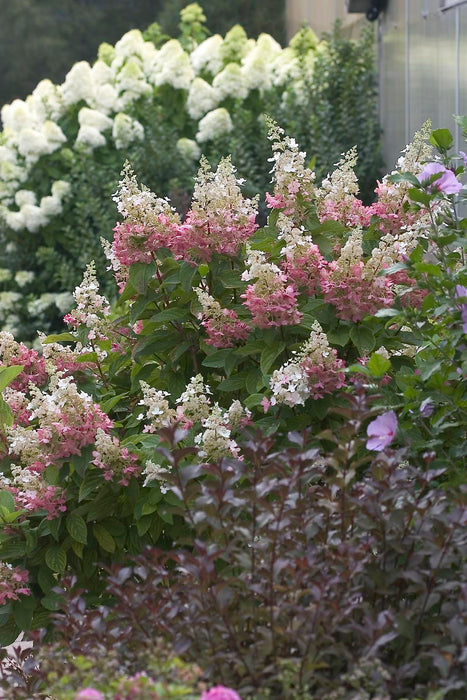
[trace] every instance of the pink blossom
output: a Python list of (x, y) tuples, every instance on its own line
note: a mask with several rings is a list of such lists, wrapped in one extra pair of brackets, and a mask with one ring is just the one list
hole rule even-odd
[(382, 451), (392, 442), (396, 434), (398, 424), (397, 417), (393, 410), (379, 416), (367, 426), (367, 434), (370, 439), (366, 443), (367, 450)]
[(350, 228), (363, 227), (368, 227), (371, 221), (373, 211), (370, 206), (365, 206), (360, 199), (348, 196), (339, 201), (335, 201), (329, 198), (325, 198), (319, 207), (318, 215), (321, 222), (329, 220), (340, 221)]
[(320, 276), (320, 271), (325, 266), (325, 261), (320, 252), (318, 246), (310, 243), (305, 246), (301, 246), (294, 250), (286, 252), (286, 260), (282, 266), (284, 271), (289, 279), (298, 287), (305, 290), (308, 295), (312, 296), (316, 293), (319, 286)]
[(78, 692), (74, 700), (105, 700), (104, 695), (99, 691), (91, 687), (87, 687)]
[(200, 700), (241, 700), (241, 699), (237, 692), (229, 688), (220, 685), (211, 688), (210, 690), (202, 693)]
[[(298, 309), (296, 300), (298, 295), (296, 288), (291, 284), (287, 285), (283, 284), (279, 289), (272, 289), (266, 295), (258, 291), (257, 284), (249, 285), (246, 290), (241, 296), (245, 300), (243, 303), (250, 311), (252, 315), (252, 324), (258, 328), (265, 328), (278, 326), (299, 324), (303, 315)], [(285, 276), (280, 275), (282, 282)]]
[(313, 399), (323, 398), (324, 395), (332, 392), (345, 386), (345, 375), (344, 371), (345, 366), (345, 362), (337, 357), (337, 351), (333, 348), (324, 362), (317, 363), (315, 359), (307, 357), (302, 360), (300, 366), (304, 371), (307, 378), (310, 393)]
[(31, 593), (30, 589), (25, 585), (28, 581), (28, 572), (17, 567), (13, 567), (9, 564), (4, 562), (0, 562), (0, 605), (4, 605), (10, 600), (19, 600), (19, 595), (30, 595)]
[(208, 335), (206, 343), (218, 348), (226, 348), (234, 346), (235, 343), (246, 339), (251, 332), (251, 328), (247, 323), (240, 321), (237, 314), (233, 310), (227, 309), (222, 309), (223, 318), (209, 318), (204, 320), (201, 325), (205, 328)]
[(230, 209), (215, 211), (209, 211), (205, 212), (190, 210), (187, 215), (184, 223), (175, 228), (170, 247), (176, 258), (185, 260), (191, 263), (199, 260), (207, 262), (211, 260), (213, 253), (224, 254), (231, 256), (237, 255), (240, 247), (258, 228), (254, 214), (247, 215)]
[(44, 358), (40, 356), (38, 352), (25, 346), (21, 343), (12, 342), (12, 347), (16, 348), (13, 353), (9, 355), (6, 362), (0, 363), (0, 366), (6, 366), (23, 365), (23, 370), (9, 386), (18, 391), (26, 391), (31, 383), (37, 386), (43, 385), (47, 382), (48, 376), (46, 371)]
[(456, 194), (462, 189), (462, 185), (457, 179), (454, 173), (438, 162), (432, 162), (426, 164), (422, 172), (418, 175), (418, 179), (422, 185), (427, 185), (432, 176), (438, 174), (442, 174), (433, 183), (428, 186), (428, 191), (437, 190), (445, 194)]
[(364, 266), (363, 262), (354, 265), (346, 272), (345, 276), (340, 275), (336, 262), (332, 262), (327, 270), (322, 270), (321, 288), (326, 302), (335, 306), (337, 310), (337, 316), (343, 320), (360, 321), (364, 316), (374, 314), (377, 310), (393, 305), (392, 282), (386, 277), (374, 277), (366, 280), (363, 276)]

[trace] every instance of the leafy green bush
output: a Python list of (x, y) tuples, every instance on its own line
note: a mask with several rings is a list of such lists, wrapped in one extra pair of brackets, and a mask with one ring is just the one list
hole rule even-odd
[[(42, 340), (43, 356), (19, 343), (7, 332), (0, 333), (2, 447), (0, 633), (3, 644), (14, 640), (19, 630), (44, 625), (61, 603), (53, 588), (67, 572), (73, 572), (92, 604), (101, 601), (106, 587), (102, 567), (140, 553), (147, 544), (169, 549), (173, 541), (193, 540), (185, 515), (174, 513), (180, 497), (166, 486), (176, 458), (170, 448), (161, 447), (160, 428), (177, 426), (185, 460), (199, 476), (222, 457), (247, 459), (240, 438), (249, 424), (277, 438), (277, 451), (288, 445), (287, 432), (308, 429), (309, 442), (325, 460), (337, 434), (356, 429), (352, 458), (359, 467), (351, 479), (363, 477), (374, 450), (383, 452), (391, 443), (404, 449), (399, 458), (419, 470), (443, 470), (442, 485), (465, 482), (465, 394), (467, 278), (463, 248), (466, 222), (455, 217), (455, 199), (463, 197), (458, 156), (449, 157), (450, 132), (423, 130), (401, 158), (401, 173), (382, 179), (377, 202), (367, 207), (357, 198), (353, 151), (347, 154), (333, 173), (318, 186), (295, 141), (271, 123), (273, 186), (266, 197), (270, 212), (266, 227), (256, 228), (256, 201), (243, 197), (233, 167), (227, 158), (214, 172), (204, 160), (196, 181), (193, 201), (184, 221), (165, 201), (139, 185), (127, 167), (115, 198), (123, 219), (106, 248), (121, 294), (113, 309), (100, 291), (91, 265), (74, 293), (75, 309), (66, 317), (70, 332)], [(357, 381), (369, 396), (377, 395), (372, 422), (357, 425), (346, 411), (346, 395), (353, 396)], [(426, 136), (439, 146), (442, 156), (435, 157)]]
[[(114, 47), (103, 43), (93, 67), (82, 61), (74, 65), (61, 86), (42, 80), (26, 101), (16, 100), (2, 109), (4, 130), (0, 136), (0, 237), (6, 253), (0, 276), (0, 324), (22, 339), (34, 340), (35, 328), (57, 329), (71, 302), (69, 292), (79, 281), (88, 262), (93, 259), (103, 271), (100, 237), (110, 239), (116, 213), (109, 195), (116, 190), (120, 171), (128, 158), (139, 178), (160, 196), (170, 196), (182, 213), (188, 208), (201, 150), (213, 165), (230, 152), (241, 176), (247, 178), (250, 196), (267, 191), (269, 181), (265, 113), (277, 119), (316, 160), (317, 174), (323, 177), (344, 152), (357, 143), (360, 157), (357, 173), (361, 176), (365, 199), (371, 195), (380, 166), (372, 35), (368, 33), (356, 42), (341, 38), (338, 30), (320, 44), (311, 29), (303, 29), (284, 50), (271, 36), (262, 33), (257, 40), (249, 39), (238, 24), (225, 35), (206, 36), (203, 11), (195, 4), (183, 9), (180, 40), (168, 39), (155, 24), (143, 34), (137, 30), (126, 33)], [(112, 291), (101, 271), (98, 277), (109, 295)]]

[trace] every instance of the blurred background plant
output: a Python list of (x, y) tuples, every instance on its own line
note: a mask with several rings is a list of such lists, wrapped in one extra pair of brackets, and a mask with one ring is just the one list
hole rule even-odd
[[(251, 40), (243, 28), (236, 24), (223, 38), (218, 34), (209, 35), (202, 9), (190, 4), (182, 10), (179, 40), (169, 39), (160, 26), (153, 23), (145, 33), (130, 30), (115, 45), (101, 44), (95, 64), (76, 62), (60, 86), (43, 79), (26, 101), (16, 100), (2, 109), (4, 131), (0, 136), (0, 237), (5, 253), (0, 279), (1, 325), (21, 339), (33, 340), (38, 326), (47, 331), (58, 327), (71, 302), (70, 292), (79, 281), (87, 263), (94, 258), (99, 270), (105, 269), (99, 237), (110, 238), (116, 214), (110, 195), (114, 193), (124, 161), (129, 159), (140, 180), (161, 196), (169, 196), (181, 212), (187, 209), (201, 152), (213, 163), (230, 153), (241, 177), (247, 177), (248, 194), (265, 193), (269, 182), (265, 114), (275, 117), (314, 159), (317, 176), (324, 176), (344, 152), (356, 144), (360, 155), (356, 168), (365, 202), (369, 200), (381, 167), (377, 113), (373, 34), (367, 31), (357, 42), (344, 38), (338, 28), (321, 43), (309, 28), (303, 28), (285, 49), (268, 33)], [(99, 279), (109, 293), (112, 288), (102, 271)]]

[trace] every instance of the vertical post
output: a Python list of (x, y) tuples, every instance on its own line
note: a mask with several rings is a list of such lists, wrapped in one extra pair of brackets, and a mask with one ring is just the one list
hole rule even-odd
[(411, 137), (410, 128), (410, 41), (409, 22), (410, 18), (409, 9), (409, 0), (405, 0), (405, 141), (407, 145), (410, 141)]

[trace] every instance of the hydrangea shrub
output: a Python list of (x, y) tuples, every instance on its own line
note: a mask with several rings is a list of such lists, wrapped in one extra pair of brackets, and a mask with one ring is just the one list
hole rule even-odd
[[(44, 79), (26, 100), (16, 100), (2, 108), (3, 131), (0, 136), (0, 233), (6, 256), (0, 274), (0, 326), (23, 339), (34, 340), (37, 327), (47, 330), (59, 327), (59, 320), (71, 306), (70, 290), (78, 283), (87, 264), (94, 259), (100, 271), (105, 268), (99, 237), (110, 238), (115, 215), (110, 196), (115, 192), (123, 163), (128, 159), (141, 180), (162, 196), (170, 195), (183, 214), (188, 209), (193, 181), (202, 152), (216, 166), (220, 157), (231, 153), (241, 176), (249, 176), (249, 195), (266, 192), (268, 177), (265, 114), (271, 114), (292, 133), (298, 132), (303, 147), (316, 156), (321, 175), (327, 173), (340, 153), (357, 143), (364, 163), (370, 150), (375, 164), (368, 181), (375, 183), (379, 162), (374, 153), (378, 137), (371, 42), (368, 36), (357, 43), (335, 38), (319, 42), (311, 29), (304, 29), (283, 49), (271, 36), (264, 34), (250, 40), (240, 26), (235, 26), (223, 37), (216, 35), (206, 38), (203, 13), (197, 5), (183, 9), (180, 39), (167, 39), (154, 24), (144, 34), (135, 29), (127, 33), (113, 46), (102, 44), (95, 63), (79, 62), (72, 67), (61, 86)], [(342, 81), (349, 95), (361, 85), (362, 71), (366, 74), (366, 100), (359, 94), (368, 118), (341, 129), (333, 127), (332, 148), (322, 132), (331, 121), (323, 120), (311, 125), (310, 106), (316, 103), (313, 74), (343, 68), (344, 53), (333, 50), (340, 40), (352, 54), (356, 73)], [(338, 95), (322, 93), (320, 99), (337, 113)]]
[[(361, 384), (367, 394), (379, 396), (369, 423), (359, 423), (359, 435), (367, 431), (367, 443), (354, 442), (362, 470), (372, 452), (401, 447), (415, 469), (443, 469), (443, 482), (465, 481), (465, 289), (467, 281), (463, 247), (465, 222), (457, 216), (454, 201), (462, 196), (463, 157), (449, 155), (450, 132), (423, 129), (401, 157), (399, 170), (381, 181), (376, 203), (363, 205), (353, 170), (354, 151), (344, 154), (333, 173), (318, 184), (295, 140), (271, 123), (273, 178), (267, 200), (269, 215), (266, 227), (257, 227), (257, 200), (243, 195), (233, 164), (225, 158), (214, 171), (203, 160), (195, 185), (192, 203), (184, 219), (164, 200), (139, 183), (127, 166), (114, 199), (122, 218), (105, 248), (121, 297), (113, 307), (100, 290), (92, 264), (74, 293), (74, 307), (66, 317), (69, 332), (41, 338), (42, 353), (29, 349), (6, 331), (0, 333), (2, 454), (0, 558), (11, 566), (6, 568), (0, 634), (5, 643), (14, 639), (20, 629), (41, 625), (60, 603), (53, 589), (65, 572), (73, 572), (92, 600), (100, 600), (105, 584), (101, 566), (138, 554), (145, 545), (169, 546), (174, 539), (190, 541), (190, 523), (173, 510), (181, 498), (166, 486), (174, 465), (173, 451), (161, 443), (160, 430), (174, 429), (193, 476), (202, 476), (209, 465), (225, 457), (245, 462), (240, 439), (247, 425), (277, 436), (278, 449), (287, 444), (287, 432), (307, 429), (322, 458), (335, 429), (345, 430), (345, 399)], [(440, 163), (455, 176), (444, 178), (440, 170), (425, 178), (427, 163)]]

